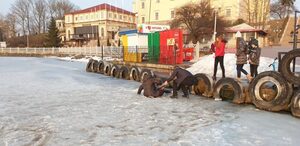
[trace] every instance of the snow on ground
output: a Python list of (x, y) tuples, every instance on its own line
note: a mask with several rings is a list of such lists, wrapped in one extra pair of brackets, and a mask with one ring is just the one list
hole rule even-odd
[[(86, 56), (82, 58), (78, 59), (74, 59), (76, 58), (73, 56), (68, 56), (66, 57), (47, 57), (49, 58), (53, 58), (66, 61), (70, 61), (73, 62), (73, 61), (86, 63), (90, 60), (88, 59), (101, 60), (102, 60), (102, 58), (97, 56)], [(109, 57), (104, 57), (103, 60), (106, 61), (120, 60), (121, 59)]]
[(285, 113), (275, 113), (258, 110), (251, 105), (237, 105), (226, 102), (217, 102), (213, 100), (197, 96), (191, 96), (189, 100), (184, 98), (170, 99), (168, 94), (161, 98), (154, 99), (146, 98), (136, 93), (140, 83), (132, 81), (123, 80), (92, 73), (85, 72), (85, 63), (65, 61), (47, 58), (28, 58), (0, 57), (0, 146), (44, 145), (55, 146), (125, 145), (135, 146), (148, 145), (170, 145), (174, 146), (191, 145), (247, 145), (251, 146), (282, 145), (297, 146), (300, 142), (299, 136), (300, 120)]
[[(214, 55), (212, 54), (210, 55), (204, 56), (200, 58), (200, 59), (189, 68), (186, 70), (188, 70), (194, 74), (201, 73), (205, 73), (212, 76), (213, 75), (214, 65)], [(226, 77), (236, 77), (236, 58), (235, 54), (225, 54), (224, 59), (225, 73)], [(274, 59), (273, 58), (261, 57), (260, 60), (260, 64), (258, 68), (258, 71), (259, 73), (265, 71), (271, 71), (274, 69), (273, 68), (268, 66), (272, 63), (273, 63)], [(217, 76), (220, 77), (222, 76), (222, 71), (220, 67), (220, 65), (218, 65), (218, 69)], [(251, 65), (247, 64), (245, 66), (244, 64), (244, 68), (249, 74), (250, 72), (250, 66)], [(276, 62), (276, 71), (278, 67), (278, 62)], [(244, 76), (246, 76), (242, 74), (242, 78)]]

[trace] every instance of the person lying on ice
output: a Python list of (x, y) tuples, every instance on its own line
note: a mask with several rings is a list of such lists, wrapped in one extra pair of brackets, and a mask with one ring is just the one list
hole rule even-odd
[(138, 90), (137, 94), (141, 94), (142, 90), (144, 90), (144, 96), (149, 97), (154, 97), (154, 98), (162, 96), (165, 93), (163, 92), (168, 92), (163, 89), (165, 88), (158, 88), (158, 87), (161, 83), (162, 82), (158, 79), (151, 76), (149, 76), (145, 75), (144, 79)]
[(189, 91), (188, 93), (189, 88), (197, 83), (197, 79), (188, 71), (179, 67), (180, 66), (176, 66), (174, 69), (172, 74), (167, 81), (164, 82), (161, 87), (167, 86), (169, 82), (173, 81), (173, 96), (172, 94), (171, 98), (177, 98), (177, 91), (181, 88), (184, 94), (182, 97), (190, 98), (189, 97)]

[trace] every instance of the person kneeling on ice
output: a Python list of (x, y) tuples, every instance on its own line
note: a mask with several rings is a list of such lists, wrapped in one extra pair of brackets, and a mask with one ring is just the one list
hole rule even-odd
[(197, 83), (197, 79), (188, 71), (179, 67), (180, 66), (176, 66), (172, 74), (167, 81), (164, 82), (161, 87), (167, 86), (169, 82), (173, 81), (173, 96), (172, 94), (171, 98), (177, 98), (177, 91), (181, 88), (184, 94), (183, 97), (189, 98), (189, 94), (188, 90), (189, 88)]
[(158, 88), (157, 85), (158, 87), (161, 83), (162, 82), (158, 79), (151, 76), (145, 75), (142, 85), (141, 84), (138, 90), (137, 94), (141, 94), (142, 90), (144, 90), (144, 91), (143, 95), (147, 97), (154, 97), (154, 98), (162, 96), (165, 93), (163, 92), (168, 92), (163, 89), (165, 88)]

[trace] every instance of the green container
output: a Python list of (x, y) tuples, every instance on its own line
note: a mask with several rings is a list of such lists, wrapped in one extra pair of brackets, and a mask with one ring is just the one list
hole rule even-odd
[(149, 62), (156, 63), (158, 62), (160, 54), (160, 33), (158, 32), (154, 32), (156, 33), (149, 33), (148, 36), (148, 56)]

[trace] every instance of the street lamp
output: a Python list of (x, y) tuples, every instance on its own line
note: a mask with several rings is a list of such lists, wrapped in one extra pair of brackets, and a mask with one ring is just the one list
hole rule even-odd
[(214, 27), (213, 40), (214, 42), (216, 40), (217, 30), (216, 32), (217, 26), (217, 19), (218, 11), (221, 7), (220, 6), (216, 9), (215, 10), (213, 6), (212, 8), (214, 9)]

